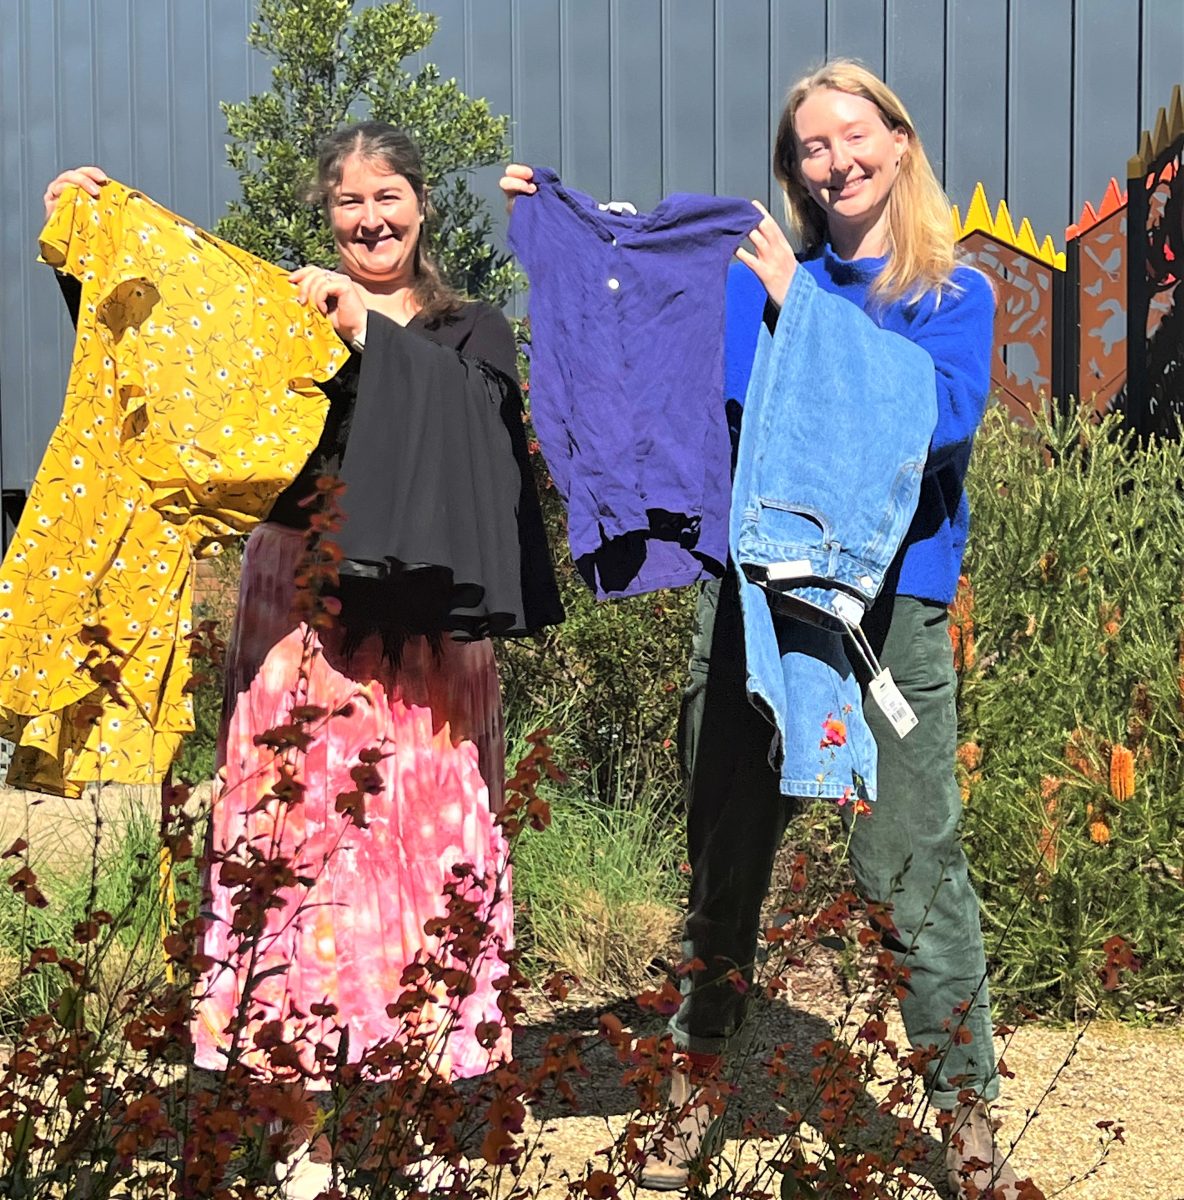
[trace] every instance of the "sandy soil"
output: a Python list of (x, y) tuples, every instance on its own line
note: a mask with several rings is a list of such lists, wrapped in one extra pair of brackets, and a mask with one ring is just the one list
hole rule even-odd
[[(1097, 1021), (1084, 1031), (1033, 1024), (1018, 1029), (1006, 1050), (1005, 1061), (1015, 1077), (1004, 1082), (1002, 1096), (994, 1107), (1004, 1141), (1019, 1138), (1012, 1160), (1021, 1176), (1030, 1176), (1047, 1194), (1083, 1200), (1184, 1200), (1184, 1182), (1175, 1160), (1178, 1119), (1184, 1111), (1184, 1028), (1143, 1029)], [(582, 1113), (535, 1122), (541, 1148), (553, 1156), (551, 1171), (583, 1172), (628, 1120), (628, 1096), (616, 1083), (622, 1070), (606, 1049), (595, 1049), (588, 1058), (593, 1074), (581, 1092)], [(808, 995), (770, 1005), (762, 1016), (752, 1059), (777, 1042), (792, 1042), (801, 1047), (803, 1064), (810, 1046), (829, 1033), (841, 1015), (842, 997), (832, 989), (815, 987)], [(755, 1065), (742, 1075), (719, 1178), (751, 1179), (769, 1148), (734, 1137), (746, 1113), (770, 1112), (774, 1102), (766, 1075)], [(594, 1029), (600, 1008), (593, 1006), (556, 1013), (552, 1021), (536, 1021), (515, 1049), (529, 1061), (536, 1041), (557, 1030)], [(1097, 1123), (1108, 1121), (1124, 1127), (1123, 1143), (1114, 1143), (1099, 1166), (1101, 1134)], [(933, 1137), (930, 1182), (910, 1195), (940, 1195), (940, 1143)], [(614, 1009), (631, 1027), (650, 1032), (657, 1027), (627, 1003)], [(890, 1035), (903, 1040), (903, 1028), (890, 1022)], [(1045, 1093), (1060, 1068), (1055, 1087)]]

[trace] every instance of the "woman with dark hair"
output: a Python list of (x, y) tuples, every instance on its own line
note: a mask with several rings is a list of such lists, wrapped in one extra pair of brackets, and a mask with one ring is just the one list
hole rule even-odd
[[(330, 400), (323, 435), (308, 462), (246, 542), (237, 614), (227, 657), (218, 789), (212, 811), (208, 919), (203, 950), (209, 964), (199, 985), (192, 1028), (197, 1066), (218, 1070), (233, 1061), (323, 1090), (332, 1064), (366, 1062), (371, 1078), (392, 1072), (409, 1039), (419, 1044), (417, 1069), (455, 1078), (479, 1074), (508, 1054), (509, 1036), (498, 1008), (499, 949), (513, 942), (506, 842), (495, 818), (504, 796), (503, 709), (490, 633), (517, 633), (559, 620), (562, 616), (527, 475), (514, 339), (504, 315), (486, 303), (468, 301), (445, 283), (425, 247), (428, 194), (418, 149), (406, 133), (380, 122), (363, 122), (336, 131), (321, 147), (310, 197), (322, 206), (336, 246), (337, 268), (302, 267), (290, 275), (302, 301), (319, 309), (354, 354), (323, 390)], [(329, 623), (309, 609), (310, 546), (324, 548), (326, 477), (345, 477), (338, 582), (331, 586), (340, 615)], [(473, 907), (476, 924), (460, 932), (460, 948), (424, 931), (446, 912), (450, 893)], [(96, 197), (107, 177), (95, 167), (60, 174), (45, 193), (48, 213), (71, 182)], [(250, 874), (276, 864), (288, 875), (250, 920)], [(416, 963), (434, 958), (450, 972), (448, 986), (417, 973)], [(266, 1027), (280, 1030), (286, 1071), (278, 1068)], [(425, 990), (416, 1003), (397, 1003), (411, 980)], [(270, 731), (296, 726), (294, 740), (278, 743)]]
[[(407, 1017), (387, 1015), (409, 964), (437, 948), (423, 926), (443, 914), (451, 867), (472, 864), (491, 938), (472, 968), (472, 991), (463, 1004), (427, 1006), (415, 1014), (421, 1034), (437, 1024), (431, 1062), (436, 1071), (461, 1077), (480, 1073), (509, 1049), (504, 1031), (491, 1048), (476, 1037), (478, 1023), (496, 1019), (497, 946), (511, 944), (512, 922), (504, 838), (493, 819), (502, 801), (504, 754), (501, 699), (492, 645), (488, 639), (459, 640), (409, 626), (391, 636), (399, 611), (376, 613), (367, 597), (377, 581), (342, 578), (340, 619), (326, 631), (290, 617), (319, 477), (342, 475), (360, 413), (355, 402), (380, 336), (405, 330), (486, 364), (512, 381), (516, 371), (516, 347), (506, 319), (488, 304), (467, 302), (443, 282), (423, 243), (428, 194), (416, 145), (400, 130), (370, 121), (335, 132), (320, 150), (313, 196), (322, 205), (339, 254), (336, 271), (309, 265), (291, 274), (303, 300), (323, 311), (355, 355), (326, 389), (331, 403), (324, 433), (309, 462), (247, 542), (236, 621), (226, 669), (222, 795), (214, 810), (213, 914), (204, 951), (215, 962), (198, 997), (194, 1029), (198, 1065), (219, 1067), (246, 982), (233, 931), (233, 889), (219, 886), (219, 861), (241, 841), (266, 847), (268, 837), (318, 870), (307, 894), (297, 887), (269, 924), (252, 967), (257, 981), (273, 962), (290, 964), (285, 971), (253, 984), (252, 1001), (291, 1030), (312, 1025), (300, 1048), (302, 1064), (312, 1070), (317, 1046), (338, 1047), (338, 1029), (348, 1031), (348, 1056), (354, 1062), (383, 1041), (406, 1033)], [(295, 694), (299, 705), (330, 714), (312, 719), (313, 741), (303, 749), (303, 799), (275, 829), (258, 802), (274, 789), (278, 756), (254, 739), (290, 719)], [(367, 753), (379, 755), (365, 790), (364, 828), (336, 810), (339, 797), (359, 790), (352, 773)], [(370, 447), (394, 469), (395, 440), (408, 435), (399, 420), (401, 395), (410, 381), (388, 378), (388, 447)], [(329, 1003), (337, 1010), (327, 1019), (309, 1018), (310, 1006)], [(265, 1060), (243, 1030), (239, 1052)], [(352, 483), (342, 498), (349, 523)]]

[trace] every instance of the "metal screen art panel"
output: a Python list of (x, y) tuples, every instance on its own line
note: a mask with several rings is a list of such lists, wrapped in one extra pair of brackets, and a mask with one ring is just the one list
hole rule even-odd
[(1047, 409), (1054, 387), (1054, 288), (1055, 268), (979, 231), (963, 237), (960, 245), (965, 261), (986, 273), (997, 291), (991, 382), (1012, 417), (1025, 422), (1032, 413)]
[[(1184, 261), (1184, 101), (1177, 85), (1168, 108), (1160, 110), (1154, 131), (1143, 135), (1140, 151), (1128, 164), (1132, 229), (1128, 327), (1132, 344), (1128, 403), (1132, 418), (1141, 433), (1178, 437), (1184, 427), (1184, 293), (1179, 287), (1181, 265)], [(1144, 353), (1135, 353), (1140, 344)]]
[(1155, 171), (1148, 178), (1148, 219), (1146, 229), (1146, 267), (1149, 293), (1145, 323), (1148, 412), (1152, 428), (1164, 432), (1178, 432), (1184, 415), (1184, 293), (1179, 289), (1180, 270), (1184, 263), (1184, 138), (1180, 138), (1158, 163)]
[(1027, 217), (1016, 228), (1006, 203), (1001, 200), (993, 214), (982, 182), (976, 186), (964, 221), (955, 205), (952, 218), (962, 260), (986, 273), (995, 288), (996, 298), (991, 384), (1012, 418), (1027, 422), (1034, 413), (1047, 410), (1052, 397), (1061, 395), (1062, 342), (1059, 326), (1063, 296), (1064, 254), (1056, 250), (1049, 235), (1039, 242)]
[(1097, 211), (1087, 202), (1078, 223), (1067, 230), (1069, 245), (1076, 244), (1074, 277), (1067, 286), (1075, 288), (1078, 313), (1074, 395), (1099, 414), (1109, 411), (1127, 381), (1127, 247), (1128, 209), (1127, 197), (1113, 178)]

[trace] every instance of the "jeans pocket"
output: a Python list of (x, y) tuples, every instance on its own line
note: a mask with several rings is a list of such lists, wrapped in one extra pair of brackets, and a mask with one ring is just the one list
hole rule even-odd
[(759, 496), (751, 510), (749, 526), (754, 536), (771, 549), (787, 548), (801, 554), (812, 551), (822, 552), (832, 545), (832, 524), (828, 515), (816, 507), (806, 504)]

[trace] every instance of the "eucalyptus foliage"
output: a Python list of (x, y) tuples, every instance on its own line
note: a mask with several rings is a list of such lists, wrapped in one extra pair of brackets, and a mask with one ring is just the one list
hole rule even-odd
[(428, 231), (432, 252), (451, 281), (471, 295), (502, 303), (513, 284), (513, 266), (489, 244), (490, 219), (484, 204), (473, 192), (466, 174), (473, 168), (505, 160), (507, 119), (492, 114), (485, 100), (467, 97), (453, 80), (443, 80), (431, 63), (412, 73), (403, 62), (430, 45), (438, 20), (406, 0), (360, 8), (351, 0), (259, 0), (257, 19), (250, 27), (249, 45), (273, 60), (272, 89), (240, 103), (222, 103), (229, 136), (228, 161), (239, 177), (242, 194), (216, 228), (221, 236), (271, 261), (290, 266), (333, 262), (332, 243), (319, 212), (300, 198), (312, 176), (317, 145), (328, 134), (349, 120), (385, 120), (408, 131), (421, 147), (435, 216)]

